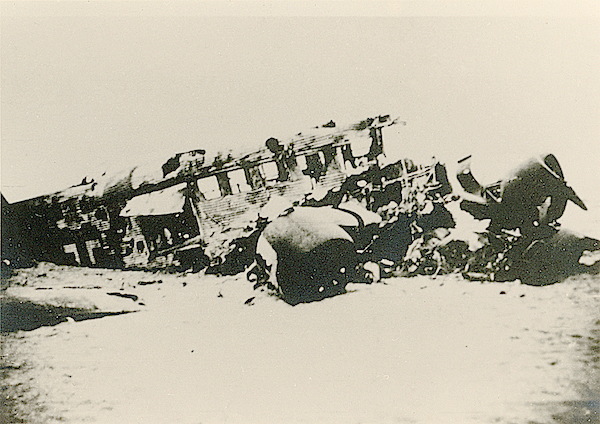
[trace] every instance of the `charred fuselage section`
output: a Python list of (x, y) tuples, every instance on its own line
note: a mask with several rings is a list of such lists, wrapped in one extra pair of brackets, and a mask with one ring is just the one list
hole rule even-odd
[(342, 184), (351, 170), (373, 150), (382, 151), (382, 128), (397, 123), (388, 116), (379, 116), (339, 130), (332, 122), (286, 140), (269, 139), (262, 149), (235, 156), (231, 153), (220, 154), (211, 161), (206, 160), (205, 151), (200, 149), (177, 154), (158, 167), (141, 166), (113, 175), (103, 175), (94, 179), (85, 178), (77, 185), (53, 194), (12, 204), (2, 200), (2, 258), (4, 264), (20, 267), (43, 261), (59, 264), (106, 268), (196, 270), (209, 266), (215, 272), (234, 272), (243, 264), (228, 268), (222, 265), (235, 249), (250, 250), (253, 243), (244, 243), (256, 226), (258, 211), (274, 196), (283, 196), (292, 201), (301, 201), (307, 193), (317, 190), (329, 190)]

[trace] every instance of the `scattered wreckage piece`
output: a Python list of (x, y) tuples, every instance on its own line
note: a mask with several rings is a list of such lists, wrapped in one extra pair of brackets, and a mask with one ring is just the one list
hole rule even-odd
[(219, 260), (213, 261), (207, 265), (206, 274), (229, 275), (235, 275), (245, 271), (248, 267), (252, 265), (256, 257), (256, 250), (259, 237), (266, 225), (267, 221), (259, 217), (256, 222), (256, 228), (247, 236), (242, 236), (231, 240), (228, 244), (229, 252), (222, 257), (218, 257)]
[(50, 326), (69, 321), (79, 321), (123, 314), (140, 311), (143, 305), (136, 295), (120, 292), (108, 292), (100, 288), (92, 290), (81, 287), (54, 287), (50, 286), (34, 287), (27, 287), (14, 286), (4, 289), (0, 295), (1, 310), (0, 329), (2, 333), (22, 330), (29, 331), (44, 326)]
[(533, 241), (522, 255), (519, 272), (519, 277), (524, 283), (534, 285), (545, 285), (560, 282), (572, 275), (585, 274), (600, 274), (600, 262), (598, 258), (586, 265), (584, 257), (594, 252), (600, 252), (600, 241), (592, 238), (583, 236), (561, 228), (552, 236)]

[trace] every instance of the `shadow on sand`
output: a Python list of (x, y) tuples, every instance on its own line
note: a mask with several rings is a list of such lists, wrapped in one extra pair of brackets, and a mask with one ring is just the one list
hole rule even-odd
[(107, 316), (118, 315), (130, 312), (131, 311), (109, 312), (103, 312), (95, 311), (79, 308), (72, 308), (38, 304), (30, 301), (21, 300), (9, 297), (2, 297), (1, 302), (0, 329), (2, 333), (15, 332), (21, 330), (28, 331), (36, 329), (43, 326), (53, 326), (66, 321), (70, 318), (77, 321), (100, 318)]

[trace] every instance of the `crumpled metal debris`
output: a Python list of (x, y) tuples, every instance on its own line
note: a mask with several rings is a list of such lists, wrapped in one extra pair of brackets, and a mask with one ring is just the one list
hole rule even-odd
[[(592, 257), (592, 253), (600, 248), (600, 241), (561, 229), (558, 220), (564, 213), (567, 202), (571, 201), (585, 210), (585, 204), (566, 182), (561, 168), (555, 156), (549, 153), (528, 159), (503, 179), (487, 186), (480, 185), (470, 172), (470, 157), (461, 160), (457, 178), (467, 194), (459, 206), (478, 220), (489, 219), (490, 223), (486, 232), (482, 234), (483, 246), (473, 252), (461, 248), (463, 261), (454, 262), (454, 271), (461, 271), (466, 278), (493, 281), (511, 281), (519, 278), (525, 284), (544, 285), (559, 282), (571, 275), (600, 272), (600, 261), (585, 261), (584, 257)], [(444, 261), (455, 260), (457, 251), (445, 252), (442, 242), (438, 250)]]
[(454, 220), (444, 205), (445, 201), (441, 193), (449, 194), (451, 190), (434, 179), (413, 185), (410, 180), (397, 180), (401, 172), (391, 173), (389, 167), (383, 172), (378, 167), (372, 166), (361, 173), (348, 177), (341, 186), (323, 193), (313, 193), (298, 205), (290, 208), (280, 207), (280, 214), (272, 216), (258, 240), (256, 262), (248, 273), (248, 278), (255, 283), (255, 288), (265, 286), (271, 288), (290, 304), (308, 302), (343, 293), (348, 282), (372, 283), (390, 274), (402, 264), (406, 252), (414, 239), (435, 228), (450, 228), (454, 226)]
[[(554, 155), (544, 155), (527, 161), (501, 181), (484, 187), (471, 175), (467, 161), (462, 161), (458, 179), (467, 193), (463, 198), (453, 195), (447, 179), (441, 185), (438, 180), (415, 184), (400, 178), (410, 167), (413, 174), (418, 168), (405, 159), (383, 169), (373, 166), (347, 178), (339, 187), (323, 192), (314, 191), (295, 204), (275, 199), (266, 207), (257, 227), (246, 237), (234, 240), (225, 261), (216, 268), (221, 273), (235, 273), (245, 269), (255, 288), (267, 288), (291, 304), (313, 301), (343, 293), (348, 282), (371, 283), (389, 276), (437, 275), (460, 272), (466, 279), (498, 282), (519, 279), (525, 284), (542, 285), (556, 283), (575, 273), (600, 273), (600, 241), (563, 230), (558, 222), (569, 199), (584, 209), (584, 203), (565, 182), (560, 166)], [(457, 202), (476, 219), (490, 219), (490, 224), (486, 230), (471, 234), (463, 239), (448, 206)]]

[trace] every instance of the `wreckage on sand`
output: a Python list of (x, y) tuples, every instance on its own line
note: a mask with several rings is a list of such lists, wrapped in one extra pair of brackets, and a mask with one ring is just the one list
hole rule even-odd
[[(453, 193), (444, 164), (433, 159), (429, 164), (415, 165), (410, 159), (384, 164), (383, 128), (399, 123), (388, 116), (378, 116), (341, 129), (331, 122), (285, 140), (268, 139), (263, 148), (242, 155), (220, 154), (208, 161), (204, 149), (175, 155), (155, 169), (135, 168), (122, 174), (87, 181), (54, 194), (8, 205), (3, 201), (2, 265), (28, 266), (39, 260), (68, 265), (130, 269), (158, 269), (176, 272), (189, 271), (231, 275), (246, 272), (255, 289), (270, 290), (292, 305), (316, 300), (342, 293), (349, 282), (373, 283), (386, 276), (459, 272), (469, 279), (501, 281), (520, 278), (523, 282), (541, 285), (581, 272), (597, 272), (598, 263), (589, 266), (580, 261), (600, 248), (597, 240), (576, 236), (557, 227), (568, 199), (585, 208), (584, 204), (566, 184), (556, 158), (550, 154), (524, 163), (513, 175), (484, 188), (471, 176), (467, 160), (461, 162), (458, 179), (465, 192), (462, 198)], [(475, 247), (456, 237), (455, 220), (447, 205), (458, 203), (477, 219), (491, 219), (487, 232), (477, 234), (479, 245)]]
[[(220, 154), (209, 162), (203, 149), (174, 155), (159, 168), (137, 167), (115, 175), (104, 175), (95, 179), (85, 178), (80, 184), (59, 192), (11, 204), (3, 200), (3, 223), (2, 258), (16, 266), (26, 266), (35, 261), (46, 261), (59, 264), (95, 267), (156, 269), (172, 267), (182, 270), (192, 266), (196, 268), (219, 264), (229, 252), (230, 242), (245, 235), (249, 226), (255, 225), (259, 210), (273, 197), (280, 196), (292, 202), (302, 202), (309, 194), (338, 187), (361, 166), (372, 166), (383, 151), (382, 128), (398, 123), (387, 116), (367, 119), (349, 127), (340, 129), (332, 122), (282, 141), (270, 138), (264, 148), (242, 155)], [(411, 168), (398, 171), (422, 174), (433, 168), (419, 169), (409, 164)]]

